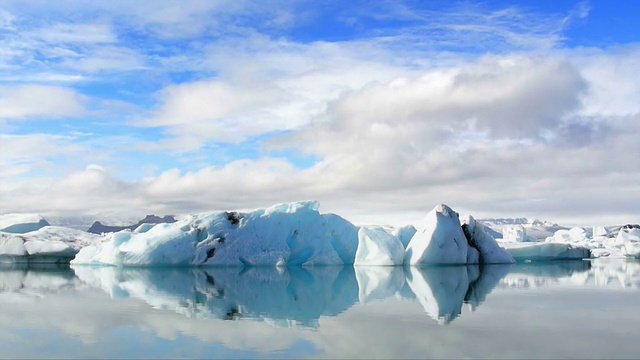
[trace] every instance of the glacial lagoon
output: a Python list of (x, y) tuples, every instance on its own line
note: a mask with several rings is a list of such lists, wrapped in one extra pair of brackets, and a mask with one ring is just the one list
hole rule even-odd
[(640, 354), (637, 328), (640, 321), (640, 262), (621, 259), (598, 259), (505, 265), (419, 267), (341, 266), (275, 268), (271, 267), (128, 268), (83, 266), (37, 267), (6, 266), (0, 270), (0, 356), (4, 358), (637, 358)]

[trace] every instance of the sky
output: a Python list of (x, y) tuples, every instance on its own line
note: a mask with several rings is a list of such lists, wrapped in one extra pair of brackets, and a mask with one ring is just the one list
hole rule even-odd
[(413, 224), (440, 202), (474, 217), (528, 217), (568, 224), (597, 225), (637, 223), (640, 206), (640, 81), (640, 8), (635, 0), (549, 1), (255, 1), (251, 0), (187, 1), (90, 1), (0, 0), (0, 213), (26, 212), (54, 216), (110, 216), (157, 215), (266, 207), (276, 203), (313, 199), (321, 201), (321, 212), (334, 212), (356, 223)]

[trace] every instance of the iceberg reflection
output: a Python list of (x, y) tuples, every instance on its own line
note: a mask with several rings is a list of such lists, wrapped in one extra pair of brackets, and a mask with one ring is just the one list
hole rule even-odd
[(44, 268), (20, 267), (0, 268), (0, 297), (10, 301), (20, 301), (51, 296), (63, 290), (84, 291), (88, 289), (101, 289), (113, 299), (131, 298), (141, 300), (154, 309), (180, 314), (188, 318), (261, 321), (279, 327), (299, 326), (317, 329), (321, 317), (335, 317), (355, 305), (401, 298), (417, 301), (428, 315), (441, 324), (447, 324), (461, 315), (465, 303), (473, 311), (483, 303), (494, 288), (525, 288), (555, 285), (574, 286), (640, 287), (640, 261), (587, 261), (555, 262), (547, 264), (473, 265), (424, 267), (328, 266), (306, 268), (298, 267), (279, 268), (271, 267), (159, 268), (130, 268), (102, 267)]
[(521, 264), (515, 265), (512, 272), (501, 280), (501, 287), (522, 288), (531, 288), (555, 286), (596, 287), (623, 288), (640, 288), (640, 261), (628, 259), (604, 258), (590, 260), (574, 261), (551, 262), (545, 265)]
[(240, 268), (236, 267), (220, 268), (190, 268), (153, 269), (103, 268), (79, 267), (75, 269), (80, 279), (103, 289), (113, 297), (131, 297), (141, 299), (157, 310), (172, 310), (190, 317), (223, 319), (227, 320), (246, 319), (269, 321), (278, 326), (300, 325), (308, 327), (317, 327), (317, 321), (320, 316), (335, 316), (347, 309), (358, 301), (358, 288), (353, 267), (345, 267), (327, 266), (308, 269), (297, 267), (286, 268), (264, 267)]
[(474, 311), (485, 299), (488, 294), (511, 269), (512, 264), (506, 265), (490, 265), (482, 266), (472, 265), (429, 267), (422, 268), (412, 267), (407, 269), (407, 282), (410, 288), (428, 315), (441, 324), (447, 324), (456, 318), (461, 314), (463, 304), (467, 302)]

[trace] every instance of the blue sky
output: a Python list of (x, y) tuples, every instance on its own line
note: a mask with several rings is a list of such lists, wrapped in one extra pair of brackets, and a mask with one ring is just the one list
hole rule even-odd
[(178, 213), (228, 209), (247, 209), (301, 199), (319, 199), (324, 211), (336, 212), (356, 222), (400, 223), (415, 221), (440, 202), (477, 216), (527, 216), (579, 224), (637, 222), (640, 176), (639, 113), (640, 79), (639, 8), (634, 1), (438, 2), (410, 1), (168, 1), (0, 1), (0, 180), (0, 212), (34, 212), (46, 215)]

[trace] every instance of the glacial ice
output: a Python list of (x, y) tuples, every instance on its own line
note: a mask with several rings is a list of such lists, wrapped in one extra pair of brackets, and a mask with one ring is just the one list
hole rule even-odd
[(156, 224), (144, 223), (135, 228), (104, 235), (94, 235), (66, 228), (48, 226), (46, 220), (35, 214), (10, 214), (0, 216), (0, 227), (13, 232), (0, 231), (0, 261), (67, 261), (75, 256), (73, 264), (83, 264), (124, 266), (197, 265), (244, 266), (298, 266), (351, 264), (360, 265), (398, 265), (508, 263), (527, 260), (596, 257), (640, 257), (637, 230), (623, 228), (614, 239), (607, 228), (585, 228), (560, 229), (543, 241), (529, 236), (523, 225), (511, 224), (503, 228), (504, 238), (497, 242), (488, 227), (470, 216), (461, 225), (458, 213), (443, 204), (436, 206), (417, 228), (412, 225), (397, 227), (359, 227), (334, 214), (320, 214), (316, 200), (281, 204), (244, 213), (234, 212), (210, 212), (181, 216), (177, 222)]
[(13, 233), (19, 234), (34, 231), (50, 224), (47, 221), (39, 215), (33, 214), (12, 213), (8, 214), (0, 215), (0, 232)]
[(387, 266), (402, 265), (403, 263), (405, 250), (403, 245), (397, 237), (387, 233), (384, 229), (373, 227), (361, 227), (358, 232), (358, 245), (355, 257), (354, 265), (372, 265)]
[(640, 257), (640, 228), (621, 228), (616, 238), (615, 243), (621, 250), (623, 255), (636, 258)]
[(293, 265), (328, 265), (353, 264), (358, 244), (358, 228), (335, 214), (319, 214), (317, 201), (309, 201), (275, 205), (269, 208), (256, 210), (248, 213), (224, 212), (210, 212), (187, 216), (174, 223), (159, 224), (143, 232), (123, 231), (109, 235), (106, 242), (89, 246), (81, 250), (71, 263), (75, 264), (98, 264), (148, 266), (157, 265), (224, 265), (228, 266)]
[(405, 264), (415, 265), (426, 264), (467, 264), (468, 243), (461, 227), (458, 214), (446, 205), (440, 204), (431, 211), (427, 215), (422, 222), (417, 228), (417, 233), (413, 236), (406, 249), (405, 260)]

